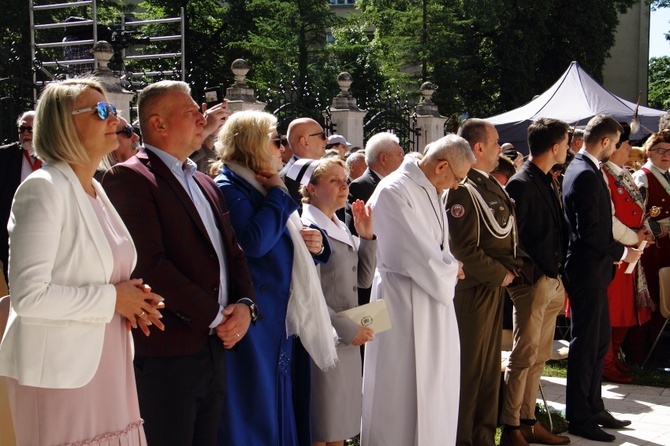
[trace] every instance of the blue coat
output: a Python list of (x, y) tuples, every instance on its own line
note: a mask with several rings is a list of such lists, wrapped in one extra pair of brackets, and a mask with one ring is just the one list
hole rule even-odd
[(299, 206), (287, 193), (275, 187), (264, 196), (245, 180), (224, 166), (221, 173), (215, 180), (226, 199), (230, 211), (231, 221), (248, 261), (261, 317), (234, 350), (226, 352), (227, 393), (221, 418), (218, 444), (229, 446), (263, 445), (267, 446), (309, 444), (309, 361), (300, 344), (294, 337), (286, 339), (285, 320), (290, 291), (293, 251), (293, 244), (286, 225), (289, 217)]

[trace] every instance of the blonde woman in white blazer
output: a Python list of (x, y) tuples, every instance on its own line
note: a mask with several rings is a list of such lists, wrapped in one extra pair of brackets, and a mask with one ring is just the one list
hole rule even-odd
[(137, 258), (131, 236), (93, 175), (101, 157), (117, 148), (116, 129), (118, 121), (115, 108), (107, 103), (103, 88), (96, 81), (77, 79), (47, 85), (36, 108), (34, 139), (36, 154), (46, 162), (45, 166), (28, 177), (16, 192), (8, 226), (10, 237), (9, 277), (11, 310), (5, 335), (0, 346), (0, 374), (8, 377), (8, 391), (18, 445), (100, 444), (105, 445), (146, 445), (139, 411), (132, 364), (132, 347), (129, 327), (140, 327), (148, 335), (147, 325), (161, 326), (159, 309), (162, 299), (139, 279), (129, 280)]

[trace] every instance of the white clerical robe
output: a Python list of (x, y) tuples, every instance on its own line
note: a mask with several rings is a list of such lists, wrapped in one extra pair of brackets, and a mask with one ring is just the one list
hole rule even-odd
[(444, 205), (437, 192), (413, 159), (407, 159), (400, 168), (381, 182), (368, 202), (373, 208), (374, 232), (377, 236), (377, 268), (372, 288), (371, 301), (385, 299), (392, 325), (391, 329), (375, 336), (374, 340), (366, 344), (364, 372), (361, 444), (365, 446), (447, 446), (455, 444), (458, 415), (460, 370), (460, 350), (459, 335), (453, 303), (458, 264), (449, 249), (447, 220)]

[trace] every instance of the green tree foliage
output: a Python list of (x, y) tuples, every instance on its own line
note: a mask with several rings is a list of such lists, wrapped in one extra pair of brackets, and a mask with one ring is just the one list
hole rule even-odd
[(332, 28), (333, 42), (328, 46), (332, 57), (330, 65), (336, 69), (331, 72), (336, 75), (344, 71), (350, 73), (354, 80), (350, 88), (352, 95), (357, 98), (359, 106), (366, 108), (370, 102), (373, 102), (376, 94), (385, 89), (385, 81), (375, 47), (371, 43), (366, 30), (369, 26), (357, 15), (352, 15), (340, 26)]
[(665, 57), (651, 58), (649, 65), (649, 81), (648, 102), (650, 107), (665, 110), (670, 110), (670, 57), (664, 56)]
[[(443, 111), (468, 111), (470, 115), (484, 116), (514, 108), (531, 100), (534, 95), (542, 92), (558, 78), (572, 60), (576, 60), (598, 79), (602, 78), (602, 69), (609, 50), (613, 44), (618, 12), (624, 12), (636, 0), (474, 0), (470, 1), (434, 0), (361, 0), (363, 12), (377, 28), (375, 40), (385, 57), (384, 74), (399, 73), (406, 84), (416, 85), (428, 77), (441, 88), (434, 98)], [(413, 71), (406, 68), (422, 65), (426, 68), (420, 71)], [(423, 28), (428, 30), (427, 35), (422, 33)]]

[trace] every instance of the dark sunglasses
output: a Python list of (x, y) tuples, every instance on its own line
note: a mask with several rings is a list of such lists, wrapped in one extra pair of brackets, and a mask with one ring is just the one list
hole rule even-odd
[(271, 139), (272, 143), (279, 149), (284, 145), (284, 141), (282, 137), (280, 136), (280, 137)]
[(118, 134), (122, 134), (127, 138), (132, 138), (134, 134), (133, 127), (129, 125), (125, 125), (122, 130), (116, 132), (117, 136)]
[(31, 134), (33, 133), (33, 127), (31, 126), (20, 126), (19, 129), (19, 133), (27, 132)]
[(306, 135), (309, 137), (316, 136), (321, 136), (319, 137), (323, 140), (325, 140), (327, 139), (326, 135), (326, 131), (324, 130), (318, 133), (310, 134)]
[(96, 111), (101, 120), (105, 120), (111, 115), (117, 117), (117, 112), (116, 108), (113, 104), (105, 102), (99, 102), (94, 106), (82, 109), (72, 111), (72, 115), (76, 115), (87, 112), (92, 111)]

